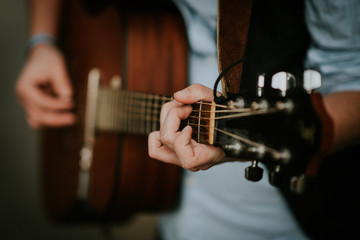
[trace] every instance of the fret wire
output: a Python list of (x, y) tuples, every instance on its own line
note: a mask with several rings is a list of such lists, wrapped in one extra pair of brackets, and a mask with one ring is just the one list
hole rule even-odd
[(128, 117), (128, 124), (127, 128), (131, 133), (132, 131), (132, 127), (133, 123), (132, 118), (132, 106), (131, 108), (132, 101), (132, 97), (128, 96), (130, 95), (128, 94), (127, 93), (128, 97), (127, 111)]
[[(110, 98), (110, 102), (109, 106), (115, 106), (115, 104), (117, 100), (118, 96), (117, 95), (113, 95), (113, 94), (110, 96), (111, 100)], [(109, 124), (111, 126), (115, 125), (114, 124), (114, 119), (110, 117), (107, 117), (106, 120)], [(114, 107), (110, 107), (111, 114), (110, 116), (114, 114), (115, 114), (116, 110)]]
[[(145, 116), (146, 110), (146, 103), (147, 102), (143, 101), (139, 104), (141, 104), (140, 108), (141, 110), (141, 115), (144, 116)], [(140, 132), (144, 132), (146, 131), (145, 126), (145, 118), (143, 118), (139, 123)]]
[(135, 101), (134, 97), (132, 100), (131, 109), (130, 107), (131, 111), (132, 119), (131, 119), (133, 130), (134, 132), (138, 130), (139, 128), (139, 121), (135, 121), (135, 115), (138, 114), (133, 111), (132, 110), (134, 106), (135, 102)]
[(123, 127), (124, 131), (126, 129), (128, 129), (128, 102), (129, 100), (127, 96), (127, 94), (125, 91), (124, 98), (124, 129)]
[(133, 120), (133, 110), (132, 112), (133, 106), (132, 108), (133, 100), (135, 98), (133, 98), (129, 96), (128, 115), (129, 113), (129, 129), (132, 133), (134, 130), (134, 126), (135, 124)]
[[(120, 125), (120, 129), (123, 130), (125, 129), (124, 122), (123, 118), (124, 120), (125, 111), (117, 111), (117, 115), (118, 115), (120, 120), (122, 120)], [(120, 104), (118, 105), (120, 105), (119, 109), (124, 109), (124, 95), (119, 95), (118, 99), (119, 99)]]
[(122, 96), (122, 109), (124, 109), (122, 116), (123, 116), (122, 118), (123, 120), (123, 124), (121, 125), (123, 125), (122, 129), (124, 132), (127, 128), (127, 113), (128, 115), (127, 110), (127, 96), (128, 95), (124, 94)]
[(146, 132), (151, 132), (151, 112), (152, 100), (148, 95), (147, 102), (147, 106), (145, 118), (146, 118)]
[(200, 128), (201, 118), (201, 114), (202, 104), (200, 104), (199, 109), (199, 113), (198, 128), (198, 143), (200, 140)]

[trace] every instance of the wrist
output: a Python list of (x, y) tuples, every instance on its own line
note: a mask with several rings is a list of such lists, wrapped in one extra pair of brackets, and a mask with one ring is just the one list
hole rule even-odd
[(25, 48), (25, 54), (28, 55), (31, 50), (40, 45), (45, 45), (57, 48), (57, 43), (55, 37), (52, 36), (52, 35), (45, 33), (39, 33), (30, 37), (27, 42)]

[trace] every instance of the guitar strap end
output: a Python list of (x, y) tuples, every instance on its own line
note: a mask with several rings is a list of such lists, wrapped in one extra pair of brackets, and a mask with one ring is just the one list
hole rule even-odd
[[(244, 58), (251, 15), (252, 5), (252, 0), (244, 0), (240, 1), (236, 0), (218, 0), (218, 12), (217, 35), (218, 66), (220, 73), (228, 66), (240, 59)], [(243, 66), (239, 65), (233, 68), (230, 73), (223, 77), (222, 82), (223, 95), (226, 97), (228, 93), (238, 93), (239, 89)]]

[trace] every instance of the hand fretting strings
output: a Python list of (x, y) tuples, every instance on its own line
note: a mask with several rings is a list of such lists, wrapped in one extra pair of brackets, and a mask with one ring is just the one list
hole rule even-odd
[[(162, 105), (167, 102), (173, 99), (170, 97), (153, 94), (126, 91), (122, 90), (114, 90), (107, 88), (100, 87), (98, 99), (97, 116), (96, 125), (98, 129), (106, 131), (116, 131), (120, 132), (146, 135), (153, 131), (159, 130), (160, 124), (160, 114)], [(232, 108), (226, 105), (223, 105), (207, 102), (200, 101), (192, 105), (193, 109), (191, 114), (187, 120), (182, 122), (193, 127), (193, 137), (197, 142), (213, 144), (214, 131), (218, 131), (240, 141), (255, 147), (263, 147), (264, 150), (276, 156), (280, 153), (276, 150), (232, 133), (215, 127), (214, 123), (216, 120), (228, 118), (238, 118), (256, 115), (260, 115), (265, 114), (282, 111), (281, 108), (275, 107), (266, 109), (256, 108), (242, 108), (238, 109)], [(215, 113), (226, 113), (226, 115), (219, 116), (215, 116)]]
[[(231, 108), (226, 105), (221, 105), (213, 103), (205, 102), (200, 101), (193, 105), (194, 108), (187, 122), (193, 129), (193, 138), (202, 143), (212, 143), (213, 139), (209, 138), (209, 136), (214, 136), (212, 132), (216, 131), (220, 132), (240, 141), (253, 146), (257, 148), (262, 147), (264, 151), (268, 152), (274, 156), (278, 156), (281, 154), (277, 150), (243, 137), (221, 129), (214, 127), (214, 123), (216, 120), (229, 118), (237, 118), (250, 116), (267, 114), (282, 111), (283, 109), (279, 107), (275, 107), (266, 109), (256, 108), (241, 108), (237, 109)], [(214, 113), (228, 113), (228, 115), (220, 116), (216, 117)], [(204, 109), (204, 105), (211, 106), (214, 108), (207, 108), (207, 110)], [(216, 110), (215, 107), (223, 109), (220, 110)], [(199, 104), (199, 107), (195, 106)]]

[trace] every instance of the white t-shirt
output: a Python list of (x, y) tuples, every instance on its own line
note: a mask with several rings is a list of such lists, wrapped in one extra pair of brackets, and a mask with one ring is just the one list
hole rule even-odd
[[(196, 240), (269, 239), (285, 239), (294, 240), (307, 238), (299, 226), (278, 189), (270, 185), (266, 176), (259, 182), (254, 183), (246, 180), (244, 176), (244, 169), (251, 164), (237, 161), (216, 166), (206, 171), (192, 172), (185, 172), (181, 202), (180, 206), (176, 211), (162, 215), (160, 219), (160, 229), (163, 240), (192, 239)], [(360, 7), (355, 0), (330, 1), (322, 0), (307, 0), (306, 5), (306, 12), (307, 22), (315, 44), (309, 50), (306, 61), (308, 67), (320, 70), (323, 76), (323, 92), (352, 89), (360, 90), (360, 22)], [(190, 45), (189, 74), (189, 84), (199, 83), (212, 88), (218, 74), (216, 51), (217, 0), (174, 0), (184, 17)], [(331, 27), (332, 35), (327, 35), (327, 28), (320, 24), (322, 21), (328, 22), (327, 27)], [(264, 176), (268, 175), (264, 166)], [(349, 20), (344, 19), (351, 16)], [(319, 10), (324, 12), (319, 14)], [(346, 24), (346, 28), (341, 27)]]

